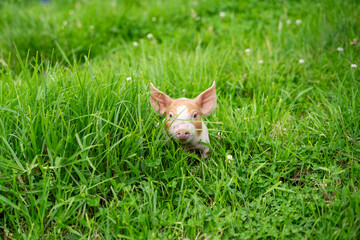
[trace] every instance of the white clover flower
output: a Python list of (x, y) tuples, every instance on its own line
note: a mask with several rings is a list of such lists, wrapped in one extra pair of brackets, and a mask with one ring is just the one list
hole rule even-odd
[(148, 33), (147, 36), (148, 39), (152, 39), (153, 38), (153, 34), (152, 33)]
[(67, 26), (68, 22), (67, 21), (63, 21), (63, 25), (66, 26)]
[(225, 18), (226, 14), (225, 12), (220, 12), (219, 16), (221, 17), (219, 18)]
[(153, 22), (157, 21), (157, 18), (156, 17), (152, 17), (151, 19)]
[(195, 19), (197, 21), (199, 21), (201, 18), (198, 16), (196, 16)]
[(194, 9), (191, 9), (191, 15), (194, 19), (197, 15)]
[(345, 50), (341, 47), (339, 47), (338, 46), (337, 51), (342, 52)]
[(297, 26), (298, 24), (299, 26), (302, 22), (302, 20), (298, 19), (296, 21)]
[(218, 140), (220, 140), (224, 138), (226, 138), (223, 134), (222, 132), (218, 132)]
[(73, 10), (69, 10), (69, 15), (73, 15), (74, 13), (74, 11)]
[(135, 41), (134, 40), (133, 45), (134, 47), (138, 47), (139, 45), (139, 43)]
[(249, 49), (245, 49), (246, 56), (247, 54), (249, 56), (251, 52), (251, 49), (247, 48)]
[(89, 28), (91, 30), (92, 30), (96, 27), (94, 25), (90, 25)]
[(131, 81), (133, 79), (131, 77), (127, 77), (126, 79), (127, 81)]
[(290, 25), (291, 24), (291, 20), (289, 18), (286, 22), (287, 25)]
[(357, 65), (355, 64), (351, 64), (351, 68), (357, 68)]
[(299, 63), (302, 64), (305, 62), (304, 59), (299, 59)]
[(231, 155), (227, 155), (227, 162), (229, 163), (233, 160), (233, 156)]
[(259, 60), (258, 63), (259, 64), (263, 64), (263, 60)]
[(1, 58), (0, 59), (0, 63), (5, 67), (7, 67), (8, 66), (6, 62)]

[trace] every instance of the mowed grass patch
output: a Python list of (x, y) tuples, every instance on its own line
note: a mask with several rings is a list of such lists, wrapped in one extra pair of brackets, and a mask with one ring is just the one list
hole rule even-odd
[[(0, 57), (0, 215), (1, 236), (26, 239), (79, 238), (101, 239), (122, 238), (137, 239), (150, 238), (159, 239), (190, 238), (214, 239), (295, 238), (358, 238), (360, 227), (359, 163), (360, 143), (359, 70), (350, 64), (359, 64), (358, 19), (359, 6), (353, 2), (327, 1), (286, 1), (271, 3), (264, 1), (237, 2), (233, 1), (143, 1), (128, 2), (106, 1), (60, 1), (43, 4), (36, 2), (7, 1), (0, 4)], [(167, 143), (161, 118), (150, 107), (150, 81), (173, 97), (194, 97), (213, 83), (217, 83), (218, 105), (213, 114), (205, 119), (210, 132), (211, 154), (207, 160), (185, 152), (174, 142)]]

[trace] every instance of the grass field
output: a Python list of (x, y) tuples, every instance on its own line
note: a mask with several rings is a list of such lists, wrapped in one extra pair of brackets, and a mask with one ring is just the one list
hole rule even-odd
[[(165, 0), (145, 1), (84, 0), (51, 2), (5, 0), (0, 2), (0, 238), (11, 239), (265, 239), (359, 239), (360, 235), (360, 92), (360, 57), (360, 5), (358, 1), (306, 1)], [(212, 115), (206, 118), (211, 140), (211, 154), (207, 160), (186, 152), (175, 143), (166, 144), (166, 137), (162, 131), (161, 119), (150, 106), (150, 82), (173, 97), (194, 97), (209, 87), (214, 80), (217, 84), (218, 104)]]

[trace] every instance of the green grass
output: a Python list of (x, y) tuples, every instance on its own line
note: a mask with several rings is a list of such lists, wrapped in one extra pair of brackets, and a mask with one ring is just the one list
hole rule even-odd
[[(52, 1), (48, 5), (32, 1), (8, 1), (0, 2), (0, 236), (4, 238), (31, 239), (253, 239), (261, 238), (302, 239), (358, 239), (360, 235), (360, 196), (359, 189), (360, 167), (360, 85), (359, 68), (351, 68), (351, 64), (359, 65), (360, 43), (350, 44), (360, 35), (360, 5), (354, 1), (196, 1), (80, 1)], [(167, 147), (160, 117), (150, 108), (149, 82), (173, 97), (193, 97), (210, 86), (213, 81), (217, 83), (218, 107), (206, 120), (210, 132), (211, 154), (208, 159), (200, 159), (194, 154), (184, 152), (172, 141)], [(154, 39), (147, 39), (147, 33), (153, 33)], [(229, 163), (226, 155), (233, 155), (233, 160)], [(219, 12), (225, 12), (226, 16), (220, 19)], [(251, 48), (249, 56), (244, 51)], [(343, 46), (344, 52), (336, 51)], [(294, 23), (299, 18), (302, 24)]]

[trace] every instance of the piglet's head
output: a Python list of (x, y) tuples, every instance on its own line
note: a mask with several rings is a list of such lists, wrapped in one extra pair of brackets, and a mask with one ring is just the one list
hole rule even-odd
[(162, 115), (165, 115), (166, 124), (165, 125), (166, 129), (172, 136), (176, 140), (183, 144), (186, 144), (194, 141), (200, 137), (203, 124), (201, 118), (204, 115), (210, 114), (216, 105), (216, 100), (215, 81), (212, 86), (193, 99), (184, 98), (174, 99), (171, 98), (167, 95), (154, 87), (154, 85), (150, 83), (151, 95), (150, 101), (152, 106), (155, 111)]

